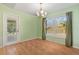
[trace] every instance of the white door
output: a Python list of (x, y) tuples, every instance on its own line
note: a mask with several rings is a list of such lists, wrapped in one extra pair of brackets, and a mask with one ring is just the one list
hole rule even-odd
[(9, 45), (12, 44), (17, 43), (17, 42), (19, 38), (19, 20), (18, 16), (10, 15), (4, 15), (3, 20), (4, 18), (3, 23), (3, 46)]

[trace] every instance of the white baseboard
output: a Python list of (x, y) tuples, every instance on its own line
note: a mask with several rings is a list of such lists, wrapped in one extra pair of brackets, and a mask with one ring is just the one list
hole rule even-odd
[(79, 49), (79, 47), (77, 46), (73, 46), (73, 48), (75, 48)]
[[(38, 39), (38, 38), (41, 39), (40, 37), (37, 37), (37, 38), (28, 38), (28, 39), (22, 40), (22, 39), (19, 41), (13, 44), (16, 44), (16, 43), (21, 43), (21, 42), (28, 41), (28, 40), (32, 40), (32, 39)], [(0, 46), (0, 48), (5, 47), (5, 46)], [(6, 45), (7, 46), (7, 45)]]
[(1, 45), (0, 48), (2, 48)]
[(41, 39), (41, 37), (37, 37), (37, 38), (30, 38), (23, 40), (22, 40), (18, 42), (22, 42), (34, 39), (38, 39), (38, 38)]
[(3, 46), (0, 46), (1, 49)]

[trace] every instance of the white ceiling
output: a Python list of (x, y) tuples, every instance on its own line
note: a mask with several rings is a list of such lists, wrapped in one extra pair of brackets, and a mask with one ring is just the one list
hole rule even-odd
[[(36, 15), (36, 11), (38, 11), (40, 7), (40, 4), (38, 3), (2, 3), (5, 5), (9, 7), (13, 8), (17, 10), (24, 11), (22, 12), (28, 13), (34, 15)], [(67, 8), (74, 5), (77, 5), (77, 3), (44, 3), (43, 5), (43, 9), (49, 13), (53, 12), (64, 9), (65, 8)]]

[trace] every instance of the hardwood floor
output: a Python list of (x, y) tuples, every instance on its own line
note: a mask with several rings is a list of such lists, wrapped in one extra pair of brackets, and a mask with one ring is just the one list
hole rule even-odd
[(77, 55), (78, 54), (79, 56), (79, 49), (74, 48), (70, 48), (66, 47), (63, 45), (52, 42), (45, 40), (38, 39), (34, 39), (32, 40), (27, 41), (20, 43), (14, 44), (9, 46), (3, 47), (5, 48), (0, 48), (0, 54), (3, 55)]

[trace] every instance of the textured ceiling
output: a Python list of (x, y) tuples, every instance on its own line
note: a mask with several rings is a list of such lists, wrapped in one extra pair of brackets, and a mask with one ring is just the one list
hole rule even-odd
[[(11, 8), (13, 8), (20, 11), (34, 15), (36, 15), (36, 11), (38, 11), (40, 7), (40, 4), (38, 3), (2, 3), (5, 5)], [(78, 4), (76, 3), (44, 3), (43, 5), (43, 9), (49, 13), (53, 12), (64, 9), (65, 8), (67, 8)]]

